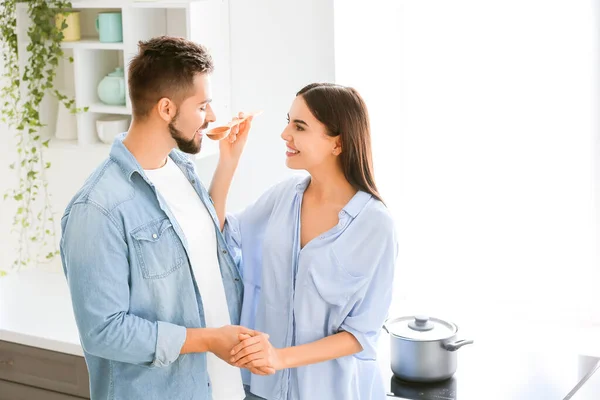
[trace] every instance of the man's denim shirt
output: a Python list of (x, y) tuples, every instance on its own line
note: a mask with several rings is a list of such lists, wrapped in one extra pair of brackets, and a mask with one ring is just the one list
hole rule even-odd
[[(71, 294), (74, 313), (89, 372), (92, 399), (189, 399), (210, 400), (212, 393), (205, 353), (179, 354), (186, 337), (186, 328), (205, 327), (202, 299), (195, 282), (203, 276), (194, 276), (188, 258), (187, 244), (181, 228), (137, 161), (124, 145), (121, 137), (114, 142), (109, 157), (88, 179), (69, 204), (61, 221), (62, 235), (60, 246), (63, 266)], [(182, 170), (211, 214), (215, 225), (219, 262), (232, 324), (239, 324), (243, 286), (239, 274), (222, 236), (213, 204), (187, 155), (174, 149), (169, 155)]]

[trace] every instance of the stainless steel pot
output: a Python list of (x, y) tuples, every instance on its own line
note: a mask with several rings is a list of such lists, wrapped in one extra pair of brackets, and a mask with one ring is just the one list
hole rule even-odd
[(395, 376), (402, 380), (416, 382), (433, 382), (445, 380), (453, 376), (457, 368), (457, 350), (466, 344), (472, 344), (474, 340), (456, 340), (458, 327), (453, 323), (425, 316), (411, 316), (391, 319), (386, 320), (383, 328), (390, 334), (391, 352), (391, 368)]

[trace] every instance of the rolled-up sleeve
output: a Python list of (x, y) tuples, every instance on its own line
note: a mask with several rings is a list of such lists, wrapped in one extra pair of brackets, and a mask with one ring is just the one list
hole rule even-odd
[(167, 366), (177, 359), (186, 338), (186, 328), (166, 322), (148, 320), (129, 313), (129, 269), (127, 245), (123, 234), (109, 214), (99, 206), (92, 203), (75, 204), (69, 214), (65, 217), (61, 242), (61, 257), (71, 296), (74, 314), (80, 335), (81, 344), (85, 351), (93, 355), (111, 360), (154, 367)]
[(387, 317), (392, 298), (393, 283), (398, 247), (394, 232), (390, 232), (387, 236), (380, 241), (376, 249), (367, 247), (363, 249), (374, 256), (373, 258), (376, 263), (371, 280), (361, 293), (343, 322), (339, 330), (351, 333), (362, 346), (362, 351), (356, 354), (355, 357), (368, 360), (376, 360), (377, 342), (384, 322)]

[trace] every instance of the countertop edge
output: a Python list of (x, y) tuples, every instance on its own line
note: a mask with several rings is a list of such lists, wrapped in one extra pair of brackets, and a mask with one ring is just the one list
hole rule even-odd
[(80, 344), (70, 343), (56, 340), (9, 331), (4, 329), (0, 329), (0, 341), (12, 342), (13, 343), (61, 353), (77, 356), (84, 356), (83, 350)]

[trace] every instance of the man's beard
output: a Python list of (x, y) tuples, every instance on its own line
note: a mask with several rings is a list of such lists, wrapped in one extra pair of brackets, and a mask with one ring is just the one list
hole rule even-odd
[[(183, 133), (175, 127), (175, 123), (177, 120), (179, 114), (178, 110), (176, 114), (168, 126), (169, 131), (172, 137), (176, 142), (179, 150), (188, 154), (197, 154), (200, 152), (201, 148), (202, 137), (201, 136), (197, 144), (196, 142), (196, 136), (199, 132), (195, 132), (194, 136), (190, 140), (186, 140)], [(204, 131), (208, 126), (208, 122), (204, 122), (206, 123), (199, 129)]]

